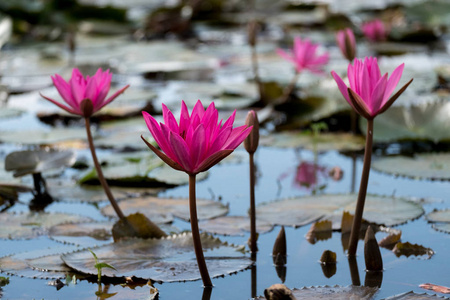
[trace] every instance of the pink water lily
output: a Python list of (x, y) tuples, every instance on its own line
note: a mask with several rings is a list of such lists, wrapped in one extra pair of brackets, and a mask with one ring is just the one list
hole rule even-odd
[(382, 113), (388, 109), (393, 103), (404, 91), (412, 81), (412, 79), (406, 84), (395, 94), (391, 98), (391, 95), (396, 87), (403, 73), (404, 64), (402, 64), (395, 69), (388, 79), (388, 72), (382, 76), (378, 65), (377, 58), (367, 57), (363, 60), (355, 59), (352, 66), (351, 62), (348, 67), (348, 76), (350, 87), (348, 87), (341, 78), (333, 70), (331, 73), (337, 84), (343, 96), (356, 112), (367, 119), (372, 119), (377, 115)]
[(93, 114), (112, 101), (129, 87), (128, 85), (118, 91), (108, 98), (106, 97), (110, 89), (112, 74), (109, 70), (103, 72), (101, 68), (98, 69), (94, 76), (83, 76), (79, 69), (74, 68), (70, 80), (66, 82), (58, 73), (51, 77), (53, 82), (59, 93), (67, 105), (45, 96), (41, 94), (42, 97), (50, 101), (56, 105), (70, 113), (86, 117), (89, 117)]
[(351, 61), (355, 58), (356, 54), (356, 44), (355, 37), (353, 32), (350, 28), (346, 28), (342, 30), (339, 30), (336, 34), (336, 40), (339, 47), (343, 55), (350, 61)]
[(371, 41), (373, 42), (382, 41), (386, 40), (388, 34), (387, 29), (386, 27), (382, 21), (377, 19), (377, 20), (370, 21), (363, 24), (362, 27), (363, 34)]
[(205, 111), (200, 100), (198, 100), (193, 109), (190, 116), (186, 104), (182, 100), (180, 119), (179, 124), (170, 110), (164, 104), (162, 104), (164, 123), (158, 123), (148, 112), (143, 112), (143, 116), (150, 132), (162, 151), (161, 151), (143, 139), (151, 150), (157, 154), (160, 158), (174, 169), (183, 171), (189, 174), (196, 174), (207, 170), (227, 156), (244, 141), (251, 131), (253, 127), (242, 126), (234, 128), (232, 127), (235, 117), (235, 110), (223, 125), (221, 120), (218, 124), (218, 112), (213, 102)]
[(325, 53), (319, 56), (317, 52), (319, 45), (313, 43), (308, 39), (303, 40), (299, 37), (295, 37), (294, 40), (293, 50), (287, 52), (281, 49), (276, 50), (279, 55), (285, 59), (292, 62), (295, 66), (296, 70), (298, 73), (305, 69), (310, 71), (314, 73), (322, 73), (322, 67), (329, 62), (329, 54)]

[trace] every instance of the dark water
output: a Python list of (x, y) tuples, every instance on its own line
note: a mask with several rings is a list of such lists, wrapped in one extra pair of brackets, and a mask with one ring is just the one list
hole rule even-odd
[[(402, 240), (432, 248), (436, 254), (429, 260), (413, 257), (397, 257), (389, 250), (382, 248), (381, 252), (384, 263), (383, 281), (375, 300), (412, 290), (418, 293), (427, 292), (418, 286), (427, 282), (442, 285), (448, 285), (450, 274), (445, 267), (449, 260), (448, 246), (450, 235), (434, 231), (423, 217), (395, 228), (402, 229)], [(285, 284), (290, 288), (307, 286), (336, 285), (346, 286), (353, 283), (348, 262), (342, 247), (340, 232), (334, 232), (331, 239), (311, 244), (304, 238), (310, 226), (306, 226), (299, 228), (286, 228), (288, 253)], [(295, 170), (301, 159), (313, 160), (313, 153), (305, 150), (281, 149), (262, 147), (258, 150), (255, 159), (259, 174), (256, 189), (257, 204), (282, 198), (311, 194), (310, 190), (298, 188), (294, 183)], [(275, 283), (281, 282), (273, 265), (271, 254), (273, 243), (280, 228), (276, 226), (273, 231), (260, 235), (258, 243), (259, 249), (256, 265), (252, 268), (232, 275), (213, 279), (214, 288), (210, 299), (249, 299), (255, 295), (263, 295), (264, 289)], [(230, 204), (230, 215), (244, 215), (248, 208), (248, 160), (238, 163), (224, 163), (211, 169), (209, 178), (197, 184), (198, 197), (206, 198), (221, 197), (223, 202)], [(371, 171), (368, 193), (426, 199), (424, 206), (426, 213), (435, 208), (448, 208), (448, 193), (450, 189), (450, 183), (399, 178)], [(57, 292), (55, 287), (47, 285), (48, 280), (23, 278), (11, 276), (9, 285), (3, 287), (3, 299), (98, 299), (95, 294), (99, 285), (80, 280), (76, 285), (65, 286)], [(329, 167), (338, 166), (344, 170), (344, 175), (341, 181), (326, 180), (322, 182), (326, 187), (322, 193), (346, 193), (351, 191), (352, 181), (352, 159), (337, 152), (331, 151), (318, 155), (319, 164)], [(194, 282), (155, 284), (160, 293), (161, 299), (203, 299), (201, 281)], [(0, 255), (64, 246), (45, 237), (24, 241), (0, 241)], [(52, 211), (78, 213), (101, 220), (105, 219), (94, 206), (86, 204), (53, 203), (47, 210)], [(138, 287), (134, 290), (119, 286), (108, 286), (108, 293), (118, 293), (112, 299), (149, 299), (150, 286)], [(335, 275), (330, 278), (326, 278), (318, 261), (324, 249), (337, 252), (337, 270)], [(360, 240), (357, 261), (360, 282), (363, 286), (366, 275), (363, 254), (363, 244)], [(187, 196), (187, 185), (161, 192), (161, 196)], [(246, 244), (249, 235), (241, 237), (221, 237), (221, 239), (237, 244)], [(358, 158), (356, 172), (356, 182), (358, 187), (362, 164)], [(173, 224), (183, 229), (189, 229), (189, 223), (178, 220)], [(239, 148), (236, 153), (246, 157), (246, 153)], [(376, 238), (380, 240), (386, 234), (378, 233)], [(18, 206), (13, 209), (19, 211), (26, 208)]]

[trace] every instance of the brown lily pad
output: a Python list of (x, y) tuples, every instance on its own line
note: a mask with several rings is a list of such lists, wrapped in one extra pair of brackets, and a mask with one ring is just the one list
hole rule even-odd
[(432, 295), (424, 293), (420, 294), (409, 291), (411, 292), (408, 292), (393, 296), (384, 299), (387, 300), (433, 300), (444, 299), (448, 299), (450, 298), (443, 297), (436, 295)]
[(408, 242), (402, 243), (403, 242), (398, 242), (392, 251), (393, 251), (398, 258), (402, 255), (406, 255), (404, 256), (408, 257), (412, 255), (418, 257), (423, 257), (427, 259), (429, 259), (434, 255), (434, 251), (430, 248), (427, 248), (421, 245), (416, 244), (412, 244)]
[[(309, 299), (313, 300), (324, 299), (344, 300), (353, 299), (363, 299), (367, 300), (374, 299), (375, 294), (378, 290), (378, 288), (359, 286), (350, 286), (344, 287), (335, 285), (337, 286), (334, 286), (304, 287), (300, 289), (296, 288), (292, 289), (292, 295), (297, 299)], [(265, 300), (265, 297), (258, 297), (254, 299), (261, 300)]]

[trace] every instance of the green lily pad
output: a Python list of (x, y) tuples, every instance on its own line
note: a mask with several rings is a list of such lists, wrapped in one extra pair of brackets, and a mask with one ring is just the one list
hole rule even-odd
[[(193, 246), (191, 233), (186, 233), (166, 238), (141, 240), (135, 239), (123, 241), (92, 249), (100, 261), (114, 266), (116, 270), (107, 268), (103, 269), (102, 275), (109, 277), (123, 277), (134, 276), (155, 281), (167, 282), (196, 280), (200, 278)], [(214, 277), (234, 273), (247, 268), (252, 264), (251, 260), (242, 253), (243, 247), (239, 247), (225, 243), (209, 235), (201, 234), (202, 246), (210, 276)], [(94, 259), (89, 251), (83, 250), (61, 256), (67, 265), (76, 270), (85, 274), (97, 275), (97, 270), (94, 266)]]
[(365, 139), (351, 134), (343, 133), (334, 134), (330, 133), (322, 133), (315, 137), (310, 134), (304, 134), (292, 131), (293, 132), (283, 132), (269, 135), (269, 136), (261, 139), (260, 143), (267, 146), (286, 148), (297, 147), (301, 147), (306, 149), (313, 150), (315, 142), (318, 151), (323, 151), (336, 150), (340, 151), (349, 150), (347, 151), (356, 150), (360, 150), (364, 148)]
[[(158, 220), (166, 220), (166, 222), (171, 222), (174, 216), (187, 221), (190, 219), (189, 214), (189, 200), (186, 198), (159, 198), (150, 196), (148, 197), (140, 197), (118, 202), (125, 216), (131, 214), (138, 212), (142, 213), (155, 223), (163, 223)], [(228, 212), (228, 207), (219, 202), (210, 200), (201, 199), (197, 199), (197, 211), (199, 220), (204, 220), (226, 215)], [(104, 215), (109, 216), (115, 216), (112, 206), (108, 205), (101, 210)]]
[(86, 140), (86, 132), (84, 128), (53, 128), (49, 130), (37, 130), (15, 131), (6, 131), (0, 132), (0, 141), (7, 143), (19, 144), (34, 145), (50, 145), (58, 142), (72, 140)]
[[(235, 236), (239, 235), (242, 236), (246, 233), (250, 232), (250, 218), (243, 216), (224, 216), (205, 221), (199, 223), (199, 227), (201, 231), (216, 234)], [(268, 232), (273, 229), (273, 225), (265, 221), (256, 219), (256, 231), (260, 234)]]
[(445, 299), (449, 299), (449, 298), (436, 295), (432, 295), (425, 293), (423, 293), (419, 294), (411, 291), (409, 292), (404, 293), (397, 295), (391, 296), (387, 298), (384, 299), (387, 300), (432, 300)]
[(73, 151), (64, 150), (66, 151), (60, 150), (38, 149), (36, 150), (29, 150), (12, 152), (5, 157), (5, 170), (14, 172), (14, 177), (20, 177), (24, 175), (36, 173), (40, 173), (54, 169), (72, 166), (76, 159), (75, 154)]
[[(331, 298), (336, 300), (359, 299), (363, 299), (368, 300), (373, 299), (379, 288), (359, 286), (350, 286), (344, 287), (336, 285), (337, 286), (328, 286), (308, 287), (304, 287), (300, 289), (294, 288), (292, 291), (292, 295), (297, 299), (309, 299), (313, 300), (324, 299), (329, 299)], [(267, 299), (264, 297), (257, 297), (256, 300), (262, 300)]]
[[(309, 224), (318, 220), (333, 220), (333, 229), (339, 229), (343, 211), (355, 211), (357, 194), (338, 194), (336, 195), (317, 195), (293, 198), (276, 201), (258, 205), (256, 209), (257, 219), (265, 220), (274, 225), (281, 225), (297, 227)], [(395, 226), (420, 217), (424, 212), (423, 208), (419, 205), (401, 198), (386, 197), (371, 195), (367, 195), (364, 211), (363, 218), (369, 222), (387, 226)]]
[(69, 222), (88, 222), (92, 220), (90, 218), (81, 216), (62, 213), (46, 213), (43, 212), (39, 213), (24, 213), (20, 214), (8, 213), (4, 213), (0, 214), (0, 223), (4, 225), (0, 233), (0, 238), (5, 239), (30, 239), (45, 234), (49, 227), (59, 224)]
[(372, 168), (378, 171), (393, 174), (397, 176), (402, 176), (419, 179), (444, 180), (450, 180), (450, 157), (450, 153), (425, 153), (423, 154), (416, 154), (413, 158), (401, 156), (387, 157), (374, 160), (372, 164)]
[(450, 233), (450, 212), (449, 208), (444, 210), (435, 210), (426, 215), (426, 219), (433, 224), (432, 225), (432, 226), (435, 230), (447, 233)]

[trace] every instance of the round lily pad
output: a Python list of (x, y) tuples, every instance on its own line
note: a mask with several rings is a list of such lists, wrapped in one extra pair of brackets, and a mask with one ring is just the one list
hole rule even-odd
[[(122, 201), (120, 201), (119, 205), (125, 215), (132, 214), (138, 212), (142, 213), (155, 223), (170, 222), (172, 221), (174, 216), (187, 221), (190, 219), (189, 214), (189, 200), (186, 198), (161, 198), (148, 196), (150, 197), (140, 197)], [(216, 201), (201, 199), (197, 199), (197, 212), (199, 220), (204, 220), (226, 215), (228, 212), (228, 207), (221, 203)], [(100, 210), (107, 216), (115, 216), (114, 210), (110, 204)]]
[(378, 171), (406, 177), (420, 179), (443, 180), (450, 180), (450, 153), (426, 153), (422, 154), (416, 154), (413, 158), (401, 156), (387, 157), (374, 160), (372, 164), (372, 168)]
[[(205, 221), (199, 223), (199, 227), (201, 231), (211, 233), (225, 235), (245, 235), (243, 234), (250, 231), (250, 218), (245, 216), (224, 216)], [(265, 221), (256, 219), (256, 231), (260, 234), (268, 232), (273, 229), (273, 225)]]
[[(337, 286), (334, 286), (304, 287), (300, 289), (294, 288), (292, 291), (292, 295), (297, 299), (312, 299), (310, 300), (327, 299), (344, 300), (353, 299), (365, 299), (369, 300), (374, 298), (375, 295), (378, 290), (377, 288), (360, 286), (350, 286), (344, 287), (335, 285)], [(255, 299), (262, 300), (267, 299), (264, 297), (259, 297)]]
[(30, 239), (45, 234), (48, 228), (54, 225), (67, 222), (86, 222), (93, 221), (89, 218), (81, 216), (59, 213), (29, 213), (25, 214), (3, 213), (0, 216), (0, 223), (4, 224), (0, 233), (0, 238), (7, 239)]
[[(329, 219), (334, 222), (333, 229), (339, 229), (343, 211), (355, 212), (357, 194), (339, 194), (337, 195), (317, 195), (302, 197), (291, 198), (258, 205), (256, 211), (258, 219), (266, 220), (272, 224), (297, 227), (309, 224), (320, 219)], [(386, 197), (371, 195), (367, 195), (364, 210), (363, 218), (369, 222), (387, 226), (395, 226), (420, 217), (424, 212), (423, 208), (419, 205), (401, 198)]]
[(4, 131), (0, 133), (0, 140), (5, 143), (23, 144), (32, 145), (50, 145), (58, 142), (70, 140), (86, 140), (86, 132), (84, 128), (53, 128), (50, 130), (35, 130), (13, 131)]
[(350, 134), (342, 133), (322, 133), (315, 137), (311, 134), (307, 134), (291, 131), (293, 132), (285, 132), (273, 134), (261, 140), (261, 144), (269, 146), (285, 148), (292, 147), (302, 147), (310, 150), (314, 150), (314, 143), (316, 146), (318, 151), (323, 151), (336, 150), (340, 151), (349, 150), (360, 150), (364, 148), (364, 138)]
[[(101, 271), (103, 276), (123, 277), (134, 276), (155, 281), (167, 282), (196, 280), (200, 278), (193, 246), (191, 233), (186, 233), (166, 238), (141, 240), (137, 239), (126, 240), (92, 249), (97, 256), (99, 261), (113, 266), (116, 270), (105, 268)], [(234, 273), (247, 268), (252, 264), (251, 260), (242, 253), (243, 248), (221, 242), (220, 240), (208, 235), (201, 234), (202, 245), (209, 273), (213, 277)], [(67, 265), (76, 270), (85, 274), (97, 275), (93, 255), (87, 250), (83, 250), (61, 256)]]
[(446, 233), (450, 233), (450, 212), (449, 208), (444, 210), (435, 210), (426, 215), (426, 218), (429, 222), (433, 223), (432, 227), (438, 231), (441, 231)]
[(23, 277), (45, 279), (65, 278), (67, 274), (72, 270), (64, 264), (60, 257), (62, 253), (76, 250), (75, 246), (66, 246), (64, 247), (50, 248), (46, 247), (43, 249), (34, 250), (29, 252), (18, 253), (0, 258), (0, 268), (1, 272), (9, 274)]

